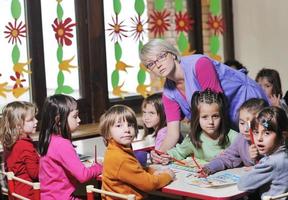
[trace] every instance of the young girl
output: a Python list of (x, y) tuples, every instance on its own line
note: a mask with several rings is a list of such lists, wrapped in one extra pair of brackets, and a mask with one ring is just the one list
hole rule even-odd
[[(234, 168), (242, 166), (253, 166), (258, 156), (258, 153), (255, 144), (251, 144), (251, 140), (249, 132), (250, 127), (249, 123), (255, 118), (257, 113), (269, 104), (263, 99), (252, 98), (243, 103), (239, 110), (239, 129), (240, 133), (232, 144), (222, 153), (203, 167), (204, 172), (208, 175), (228, 168)], [(198, 174), (201, 175), (201, 173)]]
[[(135, 194), (137, 199), (143, 199), (145, 195), (144, 192), (155, 190), (167, 185), (174, 177), (174, 173), (169, 169), (162, 171), (155, 171), (151, 168), (143, 169), (141, 165), (135, 157), (131, 148), (131, 144), (138, 131), (135, 113), (129, 107), (122, 105), (115, 105), (102, 115), (100, 121), (100, 129), (107, 147), (104, 157), (102, 183), (102, 189), (123, 194)], [(112, 199), (111, 197), (103, 196), (102, 199)]]
[(258, 114), (257, 118), (253, 120), (251, 124), (253, 131), (255, 143), (260, 155), (264, 157), (256, 164), (252, 170), (243, 175), (238, 183), (238, 188), (243, 191), (257, 191), (263, 199), (263, 196), (273, 196), (288, 192), (288, 172), (287, 168), (288, 164), (287, 138), (288, 126), (288, 120), (284, 110), (277, 107), (266, 107)]
[(79, 125), (80, 120), (78, 116), (77, 102), (74, 98), (64, 95), (54, 95), (47, 98), (44, 104), (41, 127), (39, 137), (39, 148), (41, 157), (40, 160), (40, 168), (39, 177), (41, 188), (41, 199), (78, 199), (72, 195), (72, 194), (78, 181), (82, 183), (101, 174), (102, 166), (97, 163), (88, 168), (84, 166), (78, 157), (76, 152), (71, 142), (71, 134)]
[[(159, 149), (167, 133), (166, 120), (165, 114), (162, 102), (162, 94), (156, 93), (157, 94), (153, 94), (145, 99), (144, 100), (142, 104), (142, 118), (143, 122), (144, 132), (143, 138), (139, 138), (141, 139), (145, 139), (145, 138), (150, 141), (151, 140), (146, 138), (151, 138), (152, 141), (155, 145), (155, 149)], [(147, 151), (136, 151), (135, 154), (136, 157), (140, 162), (144, 167), (146, 165), (147, 157)]]
[[(15, 175), (17, 177), (33, 182), (38, 181), (39, 163), (39, 157), (37, 152), (30, 137), (31, 134), (36, 132), (37, 120), (35, 117), (37, 110), (35, 106), (31, 103), (22, 101), (16, 101), (6, 105), (3, 110), (3, 115), (1, 120), (0, 129), (0, 139), (4, 148), (4, 153), (5, 165), (6, 171), (12, 171)], [(15, 192), (27, 198), (33, 199), (33, 187), (17, 182), (15, 184)]]
[(258, 82), (265, 92), (270, 101), (270, 102), (272, 106), (276, 106), (283, 109), (286, 113), (288, 116), (288, 109), (287, 105), (285, 101), (282, 97), (283, 97), (282, 92), (281, 81), (279, 73), (276, 70), (272, 69), (263, 68), (263, 69), (259, 71), (256, 77), (256, 81)]
[[(192, 154), (200, 160), (209, 161), (229, 146), (231, 142), (233, 142), (238, 133), (229, 128), (229, 124), (226, 112), (227, 109), (225, 103), (224, 95), (221, 93), (216, 93), (210, 90), (211, 89), (207, 89), (201, 92), (195, 92), (192, 97), (191, 106), (191, 111), (193, 118), (191, 121), (191, 131), (190, 135), (187, 135), (181, 144), (178, 144), (173, 148), (167, 151), (168, 155), (177, 159), (180, 160), (184, 159)], [(167, 164), (167, 156), (162, 154), (163, 158), (163, 164)]]

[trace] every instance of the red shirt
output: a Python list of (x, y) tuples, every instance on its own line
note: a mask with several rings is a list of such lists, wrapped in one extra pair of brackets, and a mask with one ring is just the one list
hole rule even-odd
[[(39, 156), (35, 148), (31, 139), (32, 138), (22, 138), (24, 139), (17, 140), (15, 144), (13, 146), (11, 151), (7, 152), (5, 152), (6, 156), (6, 171), (11, 171), (15, 174), (14, 175), (20, 178), (27, 180), (27, 181), (36, 182), (38, 181), (39, 165)], [(15, 192), (27, 198), (32, 199), (33, 199), (33, 194), (32, 187), (22, 183), (15, 181)]]

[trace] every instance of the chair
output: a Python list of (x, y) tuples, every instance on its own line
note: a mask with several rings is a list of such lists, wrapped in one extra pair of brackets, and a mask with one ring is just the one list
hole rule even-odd
[(116, 197), (122, 199), (130, 200), (134, 200), (136, 199), (135, 195), (131, 194), (127, 195), (111, 192), (110, 192), (103, 190), (95, 188), (93, 185), (87, 185), (86, 188), (87, 196), (87, 200), (94, 200), (94, 197), (93, 192), (107, 195), (112, 197)]
[[(34, 200), (40, 200), (40, 183), (38, 182), (31, 182), (15, 176), (13, 172), (1, 172), (7, 177), (8, 183), (8, 194), (9, 200), (21, 199), (22, 200), (29, 200), (29, 199), (20, 195), (16, 193), (15, 192), (15, 186), (14, 182), (17, 181), (22, 183), (33, 187), (34, 195)], [(4, 190), (5, 192), (5, 187)], [(2, 189), (3, 191), (3, 188)]]
[(279, 194), (281, 195), (271, 196), (265, 196), (264, 195), (263, 200), (275, 200), (280, 199), (284, 197), (288, 197), (288, 191), (287, 193)]

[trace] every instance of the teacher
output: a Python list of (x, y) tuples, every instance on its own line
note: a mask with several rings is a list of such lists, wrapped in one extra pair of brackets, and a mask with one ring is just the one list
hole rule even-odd
[(224, 92), (229, 105), (229, 116), (233, 126), (238, 128), (238, 117), (237, 112), (239, 107), (247, 100), (251, 98), (262, 98), (269, 102), (264, 92), (258, 84), (243, 73), (233, 69), (217, 61), (211, 59), (205, 55), (199, 54), (181, 57), (179, 53), (175, 47), (169, 43), (161, 39), (153, 39), (144, 45), (140, 52), (140, 56), (141, 62), (145, 65), (148, 70), (157, 76), (166, 78), (162, 98), (166, 115), (168, 132), (165, 139), (160, 148), (160, 150), (165, 152), (169, 149), (176, 145), (180, 135), (180, 120), (185, 117), (191, 120), (190, 102), (193, 94), (196, 91), (202, 91), (209, 88), (217, 92)]

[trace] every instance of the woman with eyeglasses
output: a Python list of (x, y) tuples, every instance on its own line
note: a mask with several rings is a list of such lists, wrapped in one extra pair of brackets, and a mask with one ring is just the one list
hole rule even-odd
[[(238, 108), (247, 100), (251, 98), (262, 98), (269, 102), (264, 92), (256, 82), (244, 74), (206, 56), (201, 54), (197, 54), (188, 56), (181, 57), (177, 49), (168, 42), (161, 39), (153, 39), (144, 45), (140, 52), (140, 58), (142, 62), (150, 72), (160, 77), (166, 78), (162, 98), (166, 116), (168, 132), (166, 137), (161, 146), (160, 150), (165, 152), (176, 144), (180, 135), (180, 121), (185, 117), (192, 121), (194, 116), (191, 116), (190, 105), (192, 95), (196, 91), (202, 91), (209, 88), (216, 92), (223, 92), (227, 99), (229, 107), (229, 117), (232, 123), (232, 127), (236, 127), (238, 119), (237, 112)], [(154, 162), (159, 162), (163, 157), (158, 156), (155, 152), (151, 153)]]

